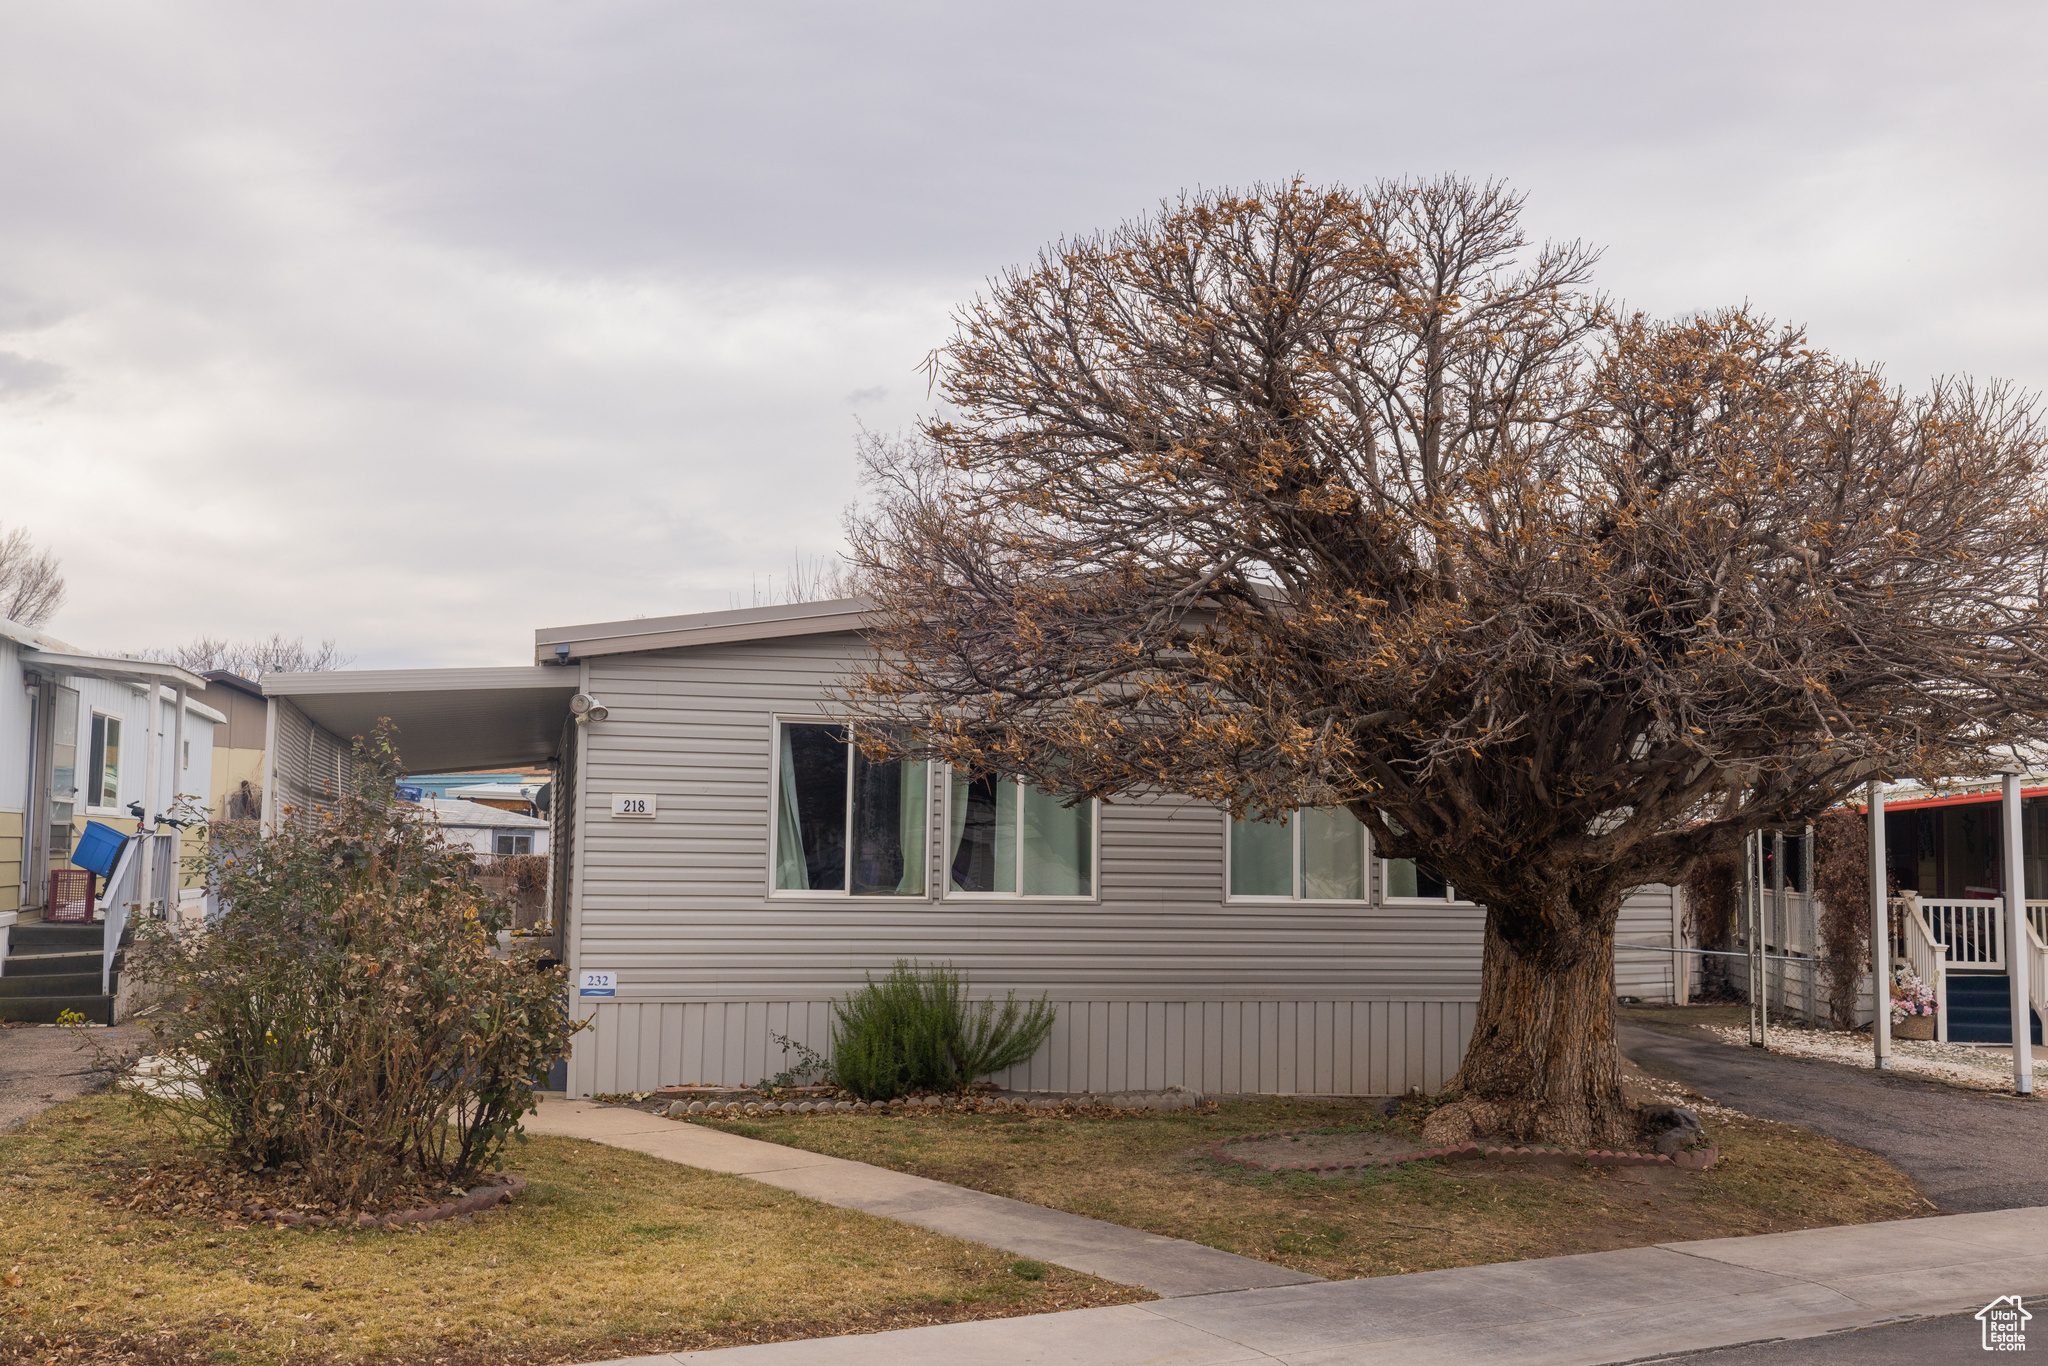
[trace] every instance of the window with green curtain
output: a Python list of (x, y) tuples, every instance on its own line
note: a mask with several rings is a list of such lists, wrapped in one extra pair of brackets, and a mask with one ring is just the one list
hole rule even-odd
[(1292, 897), (1294, 893), (1294, 817), (1291, 813), (1277, 820), (1237, 820), (1232, 822), (1230, 890), (1233, 896), (1256, 897)]
[(1000, 776), (954, 772), (950, 781), (947, 872), (949, 890), (966, 893), (1055, 897), (1088, 896), (1093, 894), (1093, 801), (1069, 802), (1070, 798)]
[(1343, 808), (1320, 808), (1291, 813), (1281, 820), (1233, 820), (1230, 837), (1230, 892), (1233, 897), (1269, 897), (1321, 901), (1362, 901), (1366, 899), (1366, 837), (1361, 821)]
[(779, 726), (780, 748), (776, 765), (776, 808), (775, 889), (783, 891), (837, 892), (858, 896), (923, 896), (925, 892), (927, 765), (914, 760), (873, 761), (860, 752), (847, 728), (838, 724), (789, 722)]
[(1365, 833), (1361, 822), (1350, 811), (1339, 808), (1311, 809), (1301, 813), (1302, 895), (1307, 900), (1364, 900), (1366, 896), (1365, 857)]

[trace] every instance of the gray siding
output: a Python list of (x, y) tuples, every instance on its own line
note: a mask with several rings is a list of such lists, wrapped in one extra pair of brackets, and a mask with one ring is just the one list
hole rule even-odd
[[(1692, 999), (1697, 994), (1698, 956), (1627, 947), (1631, 945), (1672, 945), (1682, 906), (1682, 893), (1675, 888), (1659, 884), (1636, 889), (1624, 901), (1616, 931), (1615, 989), (1618, 995), (1633, 995), (1651, 1003), (1665, 1004)], [(1677, 993), (1678, 983), (1675, 973), (1686, 973), (1685, 992)]]
[[(600, 658), (587, 662), (587, 687), (611, 709), (608, 721), (585, 728), (570, 966), (618, 971), (618, 999), (577, 1003), (598, 1027), (580, 1037), (569, 1083), (575, 1093), (635, 1090), (682, 1081), (751, 1082), (783, 1065), (768, 1035), (781, 1031), (821, 1049), (829, 1038), (829, 1001), (901, 957), (950, 961), (968, 973), (977, 995), (1014, 989), (1059, 1003), (1061, 1027), (1046, 1049), (1009, 1082), (1053, 1089), (1182, 1085), (1205, 1090), (1382, 1093), (1442, 1085), (1471, 1033), (1482, 912), (1471, 906), (1234, 905), (1223, 900), (1224, 818), (1214, 809), (1167, 796), (1110, 804), (1102, 810), (1098, 898), (1082, 903), (768, 897), (772, 716), (830, 714), (826, 692), (858, 642), (844, 634)], [(659, 813), (651, 822), (610, 819), (613, 793), (654, 793)], [(942, 814), (935, 774), (929, 847), (937, 886)]]

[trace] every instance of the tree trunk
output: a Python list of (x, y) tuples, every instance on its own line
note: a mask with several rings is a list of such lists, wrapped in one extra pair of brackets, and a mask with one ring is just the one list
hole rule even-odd
[(1631, 1143), (1636, 1137), (1636, 1117), (1622, 1095), (1614, 1016), (1613, 941), (1618, 904), (1581, 922), (1568, 936), (1547, 935), (1540, 947), (1518, 946), (1501, 932), (1500, 916), (1490, 909), (1486, 924), (1480, 1002), (1474, 1033), (1452, 1087), (1459, 1100), (1433, 1115), (1427, 1133), (1436, 1141), (1457, 1141), (1476, 1136), (1523, 1142), (1540, 1141), (1578, 1147)]

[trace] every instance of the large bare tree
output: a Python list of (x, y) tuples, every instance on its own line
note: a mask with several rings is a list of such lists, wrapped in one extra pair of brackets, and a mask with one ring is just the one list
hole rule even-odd
[(1628, 888), (1669, 881), (1763, 825), (1806, 820), (1873, 775), (1984, 770), (2002, 743), (2039, 741), (2048, 727), (2048, 629), (2041, 598), (2047, 529), (2033, 401), (2002, 386), (1943, 381), (1912, 397), (1741, 309), (1664, 324), (1618, 312), (1587, 289), (1595, 254), (1576, 244), (1530, 247), (1518, 226), (1520, 199), (1502, 187), (1449, 179), (1348, 192), (1293, 184), (1187, 197), (1103, 237), (1059, 244), (964, 308), (933, 368), (949, 414), (866, 452), (874, 497), (853, 522), (854, 563), (877, 602), (876, 657), (847, 687), (867, 744), (908, 722), (944, 760), (1098, 798), (1165, 788), (1255, 815), (1341, 805), (1366, 824), (1382, 856), (1421, 859), (1486, 909), (1477, 1029), (1433, 1131), (1584, 1143), (1629, 1139), (1613, 1030), (1613, 927)]
[(66, 588), (60, 562), (54, 552), (47, 549), (39, 551), (25, 528), (17, 527), (11, 530), (0, 528), (0, 617), (28, 627), (39, 627), (49, 620), (64, 600)]
[(141, 658), (176, 664), (198, 672), (225, 671), (258, 681), (267, 673), (308, 672), (344, 668), (353, 661), (331, 638), (309, 647), (303, 637), (286, 638), (275, 632), (270, 637), (231, 642), (225, 638), (202, 636), (183, 646), (142, 651)]

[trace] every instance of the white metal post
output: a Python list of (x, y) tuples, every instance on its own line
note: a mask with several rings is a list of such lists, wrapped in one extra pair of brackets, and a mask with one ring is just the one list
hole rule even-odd
[(154, 842), (149, 837), (154, 829), (152, 822), (158, 789), (159, 737), (161, 728), (159, 684), (153, 680), (147, 686), (144, 735), (144, 779), (142, 787), (138, 832), (142, 837), (140, 853), (141, 858), (137, 900), (146, 916), (150, 895), (154, 887)]
[(2026, 907), (2025, 860), (2021, 775), (2007, 771), (2003, 783), (2006, 923), (2001, 931), (2006, 940), (2012, 1027), (2014, 1092), (2019, 1095), (2031, 1095), (2033, 1088), (2028, 942)]
[(1875, 1067), (1888, 1070), (1891, 1065), (1891, 1041), (1889, 992), (1891, 973), (1889, 942), (1886, 841), (1883, 790), (1877, 781), (1867, 784), (1867, 805), (1869, 828), (1871, 903), (1871, 958), (1873, 978), (1874, 1012), (1872, 1027)]
[[(186, 702), (186, 691), (182, 682), (175, 685), (173, 690), (174, 712), (172, 733), (173, 739), (169, 760), (170, 775), (168, 809), (175, 806), (179, 795), (179, 783), (184, 764), (183, 758)], [(182, 853), (182, 832), (173, 827), (174, 848), (178, 851), (174, 855), (167, 896), (166, 915), (174, 933), (179, 929), (181, 868), (179, 857)]]

